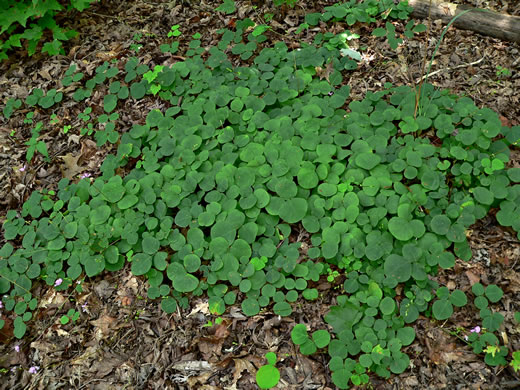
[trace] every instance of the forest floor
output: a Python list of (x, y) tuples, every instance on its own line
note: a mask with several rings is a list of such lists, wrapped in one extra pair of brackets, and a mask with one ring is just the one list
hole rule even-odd
[[(145, 279), (133, 276), (128, 267), (117, 273), (107, 273), (84, 281), (82, 294), (59, 292), (42, 284), (35, 291), (45, 308), (31, 325), (22, 341), (14, 339), (9, 321), (0, 334), (0, 389), (256, 389), (255, 374), (268, 350), (277, 352), (281, 374), (280, 389), (334, 389), (324, 355), (308, 356), (301, 355), (291, 341), (290, 332), (295, 323), (319, 324), (339, 292), (325, 281), (320, 286), (320, 300), (312, 302), (301, 301), (290, 317), (282, 318), (268, 312), (248, 318), (232, 307), (223, 316), (225, 320), (221, 325), (205, 326), (212, 317), (203, 298), (191, 300), (188, 308), (167, 316), (155, 301), (146, 299)], [(170, 54), (162, 54), (159, 49), (172, 25), (179, 24), (181, 49), (194, 33), (201, 33), (202, 47), (218, 44), (217, 30), (233, 24), (233, 17), (248, 18), (261, 23), (266, 12), (274, 15), (269, 39), (285, 41), (289, 47), (297, 48), (301, 40), (293, 34), (307, 13), (316, 12), (333, 3), (325, 1), (300, 1), (295, 8), (281, 9), (263, 2), (237, 1), (237, 14), (227, 16), (214, 10), (221, 2), (214, 0), (192, 1), (191, 6), (178, 1), (106, 0), (81, 13), (76, 13), (59, 22), (78, 31), (80, 36), (66, 45), (67, 56), (57, 56), (14, 54), (0, 66), (0, 101), (12, 97), (24, 98), (34, 88), (53, 88), (73, 61), (88, 75), (105, 61), (117, 59), (123, 63), (134, 54), (143, 63), (151, 66), (171, 62)], [(456, 334), (457, 328), (470, 329), (477, 325), (478, 313), (474, 307), (466, 306), (445, 323), (422, 317), (414, 324), (417, 336), (415, 342), (404, 350), (411, 357), (411, 367), (404, 373), (387, 380), (371, 376), (372, 389), (520, 389), (520, 376), (510, 367), (490, 367)], [(435, 58), (429, 83), (473, 99), (479, 107), (488, 107), (498, 112), (504, 126), (520, 125), (520, 45), (450, 28)], [(105, 155), (111, 152), (109, 145), (98, 150), (92, 140), (74, 134), (48, 133), (46, 140), (52, 163), (38, 162), (26, 167), (24, 143), (31, 134), (23, 122), (26, 113), (20, 112), (8, 121), (0, 119), (0, 222), (8, 209), (19, 209), (33, 189), (54, 188), (62, 176), (77, 177), (81, 174), (96, 176)], [(520, 308), (520, 241), (509, 231), (499, 227), (492, 214), (472, 228), (469, 239), (474, 255), (469, 262), (458, 261), (454, 269), (443, 271), (436, 278), (445, 286), (468, 290), (474, 282), (495, 283), (504, 290), (504, 298), (493, 308), (506, 316), (500, 336), (511, 350), (520, 350), (520, 329), (513, 322), (512, 313)], [(350, 100), (362, 99), (367, 92), (381, 90), (385, 82), (401, 85), (416, 85), (422, 77), (426, 46), (429, 59), (444, 26), (436, 22), (421, 21), (430, 28), (428, 43), (424, 33), (393, 51), (383, 39), (372, 37), (365, 28), (359, 29), (359, 45), (368, 46), (367, 54), (356, 71), (343, 72), (346, 83), (352, 87)], [(121, 113), (122, 121), (129, 126), (143, 119), (156, 102), (151, 97), (132, 107), (129, 101)], [(491, 10), (520, 16), (520, 4), (512, 1), (478, 1)], [(85, 109), (83, 102), (72, 106), (60, 106), (55, 113), (67, 124), (78, 123), (77, 115)], [(75, 322), (62, 326), (58, 318), (74, 305), (82, 306), (81, 317)], [(93, 95), (89, 104), (102, 106), (102, 96)], [(512, 70), (512, 76), (500, 75), (498, 66)], [(34, 375), (27, 371), (32, 365), (40, 367)], [(340, 29), (345, 27), (321, 25), (321, 29)]]

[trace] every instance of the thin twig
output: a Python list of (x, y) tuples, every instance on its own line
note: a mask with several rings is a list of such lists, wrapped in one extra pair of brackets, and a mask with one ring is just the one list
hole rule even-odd
[[(430, 0), (428, 16), (428, 27), (426, 35), (426, 44), (425, 51), (423, 59), (421, 73), (424, 74), (425, 72), (426, 65), (429, 40), (429, 36), (431, 28), (432, 23), (431, 22), (431, 0)], [(414, 118), (416, 118), (421, 95), (421, 91), (423, 82), (427, 77), (424, 77), (420, 79), (420, 83), (417, 91), (416, 92), (416, 99), (414, 111)]]
[(484, 60), (485, 56), (484, 55), (481, 59), (470, 63), (464, 64), (449, 68), (440, 69), (436, 71), (426, 74), (417, 80), (416, 83), (436, 74), (446, 71), (449, 71), (457, 69), (475, 65), (478, 64)]

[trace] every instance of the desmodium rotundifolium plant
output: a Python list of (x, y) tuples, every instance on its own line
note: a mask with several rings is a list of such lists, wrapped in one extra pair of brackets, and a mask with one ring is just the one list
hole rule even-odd
[(269, 363), (260, 367), (256, 374), (256, 381), (258, 385), (261, 389), (269, 389), (277, 385), (280, 379), (280, 374), (279, 370), (275, 366), (277, 358), (276, 354), (272, 352), (267, 352), (265, 357), (268, 362)]
[[(496, 207), (498, 223), (520, 232), (520, 168), (506, 168), (511, 150), (520, 141), (520, 127), (504, 128), (495, 112), (426, 84), (422, 88), (423, 109), (414, 119), (416, 97), (413, 88), (388, 85), (343, 109), (351, 88), (342, 84), (342, 70), (351, 69), (350, 59), (331, 46), (307, 46), (291, 51), (282, 41), (261, 49), (264, 34), (244, 36), (251, 21), (237, 21), (235, 31), (223, 30), (220, 45), (209, 49), (209, 58), (202, 60), (199, 36), (194, 38), (184, 61), (151, 69), (133, 57), (126, 62), (122, 76), (117, 66), (103, 63), (85, 83), (73, 67), (65, 76), (68, 83), (79, 83), (71, 99), (83, 101), (100, 85), (109, 85), (103, 104), (104, 113), (96, 118), (88, 106), (81, 114), (79, 127), (68, 131), (94, 135), (99, 146), (111, 142), (118, 151), (105, 157), (99, 178), (74, 181), (62, 178), (56, 191), (33, 192), (20, 211), (10, 210), (3, 225), (5, 243), (0, 250), (0, 290), (2, 306), (13, 312), (15, 336), (22, 339), (39, 301), (30, 292), (35, 281), (67, 290), (77, 279), (122, 269), (128, 262), (132, 274), (148, 278), (147, 298), (160, 300), (162, 309), (169, 314), (188, 304), (188, 296), (208, 296), (211, 313), (220, 318), (229, 305), (239, 304), (247, 317), (268, 311), (281, 316), (291, 316), (293, 304), (301, 298), (311, 301), (319, 299), (318, 282), (327, 277), (341, 292), (324, 319), (333, 331), (296, 324), (290, 336), (303, 354), (328, 353), (333, 382), (339, 389), (368, 382), (370, 371), (384, 377), (406, 371), (411, 359), (401, 350), (415, 340), (413, 324), (422, 313), (443, 321), (468, 300), (463, 290), (450, 291), (430, 279), (440, 269), (453, 268), (456, 256), (466, 261), (472, 257), (465, 230)], [(482, 333), (470, 332), (467, 342), (491, 364), (505, 365), (510, 353), (494, 334), (504, 318), (487, 306), (498, 301), (503, 293), (496, 285), (478, 286), (471, 291), (482, 319)], [(170, 104), (166, 110), (151, 109), (144, 122), (121, 134), (117, 133), (119, 100), (160, 97)], [(276, 356), (270, 355), (256, 378), (260, 386), (275, 386)], [(48, 108), (57, 102), (57, 94), (34, 91), (24, 103)], [(327, 82), (316, 77), (316, 67), (334, 65)], [(61, 317), (61, 324), (75, 321), (80, 314), (77, 307)], [(250, 66), (232, 67), (232, 56), (250, 60)], [(3, 109), (10, 115), (23, 104), (14, 99)], [(304, 248), (298, 239), (303, 231), (311, 236)], [(518, 369), (518, 353), (510, 363)]]

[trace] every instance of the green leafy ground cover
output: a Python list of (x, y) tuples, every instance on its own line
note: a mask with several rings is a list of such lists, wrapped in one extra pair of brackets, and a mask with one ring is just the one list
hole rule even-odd
[[(0, 4), (0, 34), (8, 35), (5, 40), (0, 40), (0, 60), (4, 60), (8, 58), (8, 53), (16, 48), (21, 48), (24, 43), (27, 43), (27, 52), (29, 56), (34, 55), (40, 41), (46, 40), (49, 42), (44, 42), (40, 52), (51, 55), (64, 54), (64, 50), (62, 46), (62, 41), (67, 41), (77, 35), (77, 31), (64, 29), (56, 23), (55, 16), (66, 8), (56, 0), (3, 0)], [(82, 11), (89, 8), (90, 4), (98, 0), (72, 0), (64, 2), (67, 4), (66, 10), (73, 10)]]
[[(228, 306), (239, 303), (244, 314), (251, 317), (267, 310), (288, 317), (300, 299), (315, 300), (319, 295), (316, 285), (322, 275), (345, 276), (342, 293), (324, 319), (333, 330), (314, 329), (309, 333), (305, 324), (295, 325), (291, 337), (303, 354), (328, 353), (333, 382), (340, 388), (367, 383), (371, 372), (386, 378), (409, 367), (409, 357), (401, 350), (415, 340), (413, 324), (422, 313), (444, 321), (468, 301), (464, 292), (440, 286), (428, 277), (455, 265), (455, 256), (468, 261), (472, 254), (466, 238), (466, 229), (496, 207), (498, 222), (519, 232), (520, 168), (506, 168), (511, 150), (520, 138), (520, 127), (504, 128), (493, 110), (477, 107), (472, 100), (424, 85), (416, 115), (416, 92), (411, 87), (386, 85), (384, 90), (343, 107), (351, 89), (343, 84), (342, 71), (355, 68), (355, 59), (334, 45), (305, 45), (294, 51), (281, 42), (262, 48), (266, 36), (247, 32), (251, 20), (237, 21), (235, 30), (221, 30), (222, 39), (205, 60), (198, 35), (191, 41), (185, 61), (151, 69), (134, 58), (125, 63), (123, 75), (115, 64), (104, 63), (88, 81), (72, 65), (62, 84), (79, 83), (69, 98), (82, 102), (100, 85), (108, 85), (103, 114), (94, 119), (89, 109), (81, 115), (86, 127), (79, 131), (83, 136), (92, 134), (100, 147), (108, 142), (117, 145), (117, 153), (107, 156), (97, 179), (61, 180), (57, 192), (33, 192), (20, 211), (10, 210), (3, 228), (6, 242), (0, 250), (0, 292), (3, 306), (14, 313), (15, 337), (22, 338), (39, 302), (29, 291), (38, 279), (59, 290), (69, 289), (79, 279), (121, 269), (129, 262), (132, 274), (148, 278), (148, 298), (158, 300), (167, 314), (188, 305), (188, 297), (207, 295), (212, 314), (222, 315)], [(510, 353), (495, 335), (504, 317), (487, 308), (489, 302), (498, 302), (503, 292), (496, 286), (475, 285), (473, 291), (486, 332), (473, 332), (468, 340), (476, 353), (484, 352), (487, 364), (504, 366)], [(121, 136), (117, 130), (119, 102), (152, 95), (171, 103), (167, 111), (150, 110), (143, 125), (136, 124)], [(373, 21), (387, 9), (377, 2), (367, 0), (362, 8), (352, 1), (309, 16), (306, 23), (345, 18), (347, 24)], [(34, 90), (23, 103), (48, 109), (65, 98), (54, 91)], [(36, 124), (26, 159), (46, 152), (38, 139), (42, 124)], [(316, 67), (325, 67), (333, 65), (327, 81), (316, 76)], [(233, 67), (233, 56), (251, 60), (251, 67)], [(23, 104), (14, 99), (3, 108), (6, 116)], [(305, 251), (297, 238), (303, 230), (311, 235)], [(277, 372), (275, 355), (263, 371)], [(406, 298), (396, 301), (396, 286), (402, 287)], [(259, 383), (272, 384), (270, 375), (260, 375)], [(405, 17), (402, 6), (393, 17)]]

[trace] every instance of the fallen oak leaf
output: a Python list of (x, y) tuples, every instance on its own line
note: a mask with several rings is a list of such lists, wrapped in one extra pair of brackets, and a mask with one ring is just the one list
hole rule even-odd
[(79, 166), (78, 161), (82, 155), (74, 156), (69, 153), (63, 156), (60, 156), (64, 163), (61, 167), (63, 176), (71, 180), (81, 173), (85, 168)]
[(316, 74), (319, 76), (320, 80), (326, 79), (328, 83), (329, 82), (330, 82), (329, 78), (331, 73), (334, 71), (334, 64), (332, 59), (327, 65), (325, 69), (324, 69), (320, 67), (315, 67)]

